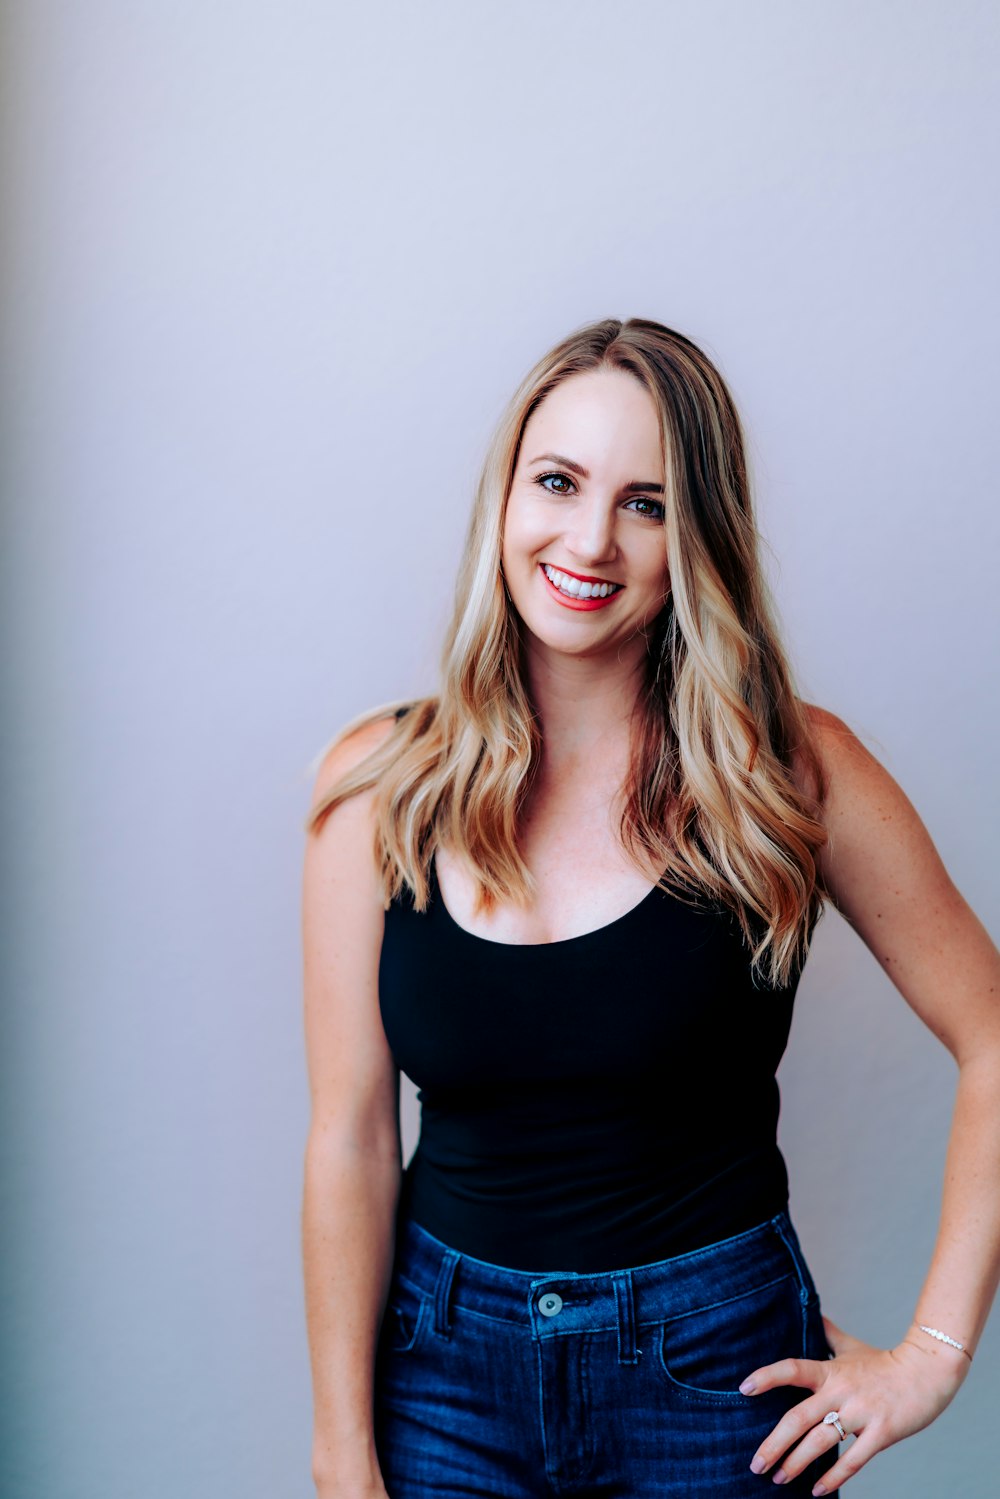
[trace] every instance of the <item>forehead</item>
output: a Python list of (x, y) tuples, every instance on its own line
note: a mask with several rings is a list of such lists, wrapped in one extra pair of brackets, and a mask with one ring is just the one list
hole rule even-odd
[(645, 479), (662, 481), (662, 461), (660, 428), (656, 407), (647, 389), (628, 371), (602, 369), (571, 375), (545, 396), (524, 427), (519, 463), (526, 465), (545, 452), (556, 452), (571, 458), (591, 471), (641, 465)]

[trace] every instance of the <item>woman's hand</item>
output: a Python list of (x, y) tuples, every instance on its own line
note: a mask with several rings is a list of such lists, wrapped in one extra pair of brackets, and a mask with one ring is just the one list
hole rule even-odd
[(813, 1495), (829, 1494), (853, 1477), (877, 1452), (929, 1425), (953, 1399), (971, 1366), (966, 1354), (945, 1346), (924, 1347), (926, 1336), (914, 1329), (893, 1349), (878, 1349), (846, 1333), (824, 1316), (824, 1327), (834, 1358), (822, 1361), (791, 1357), (753, 1371), (740, 1389), (750, 1394), (788, 1385), (811, 1389), (815, 1393), (790, 1409), (759, 1448), (749, 1466), (761, 1474), (781, 1459), (772, 1481), (788, 1482), (840, 1440), (835, 1426), (823, 1424), (826, 1413), (836, 1410), (846, 1433), (857, 1438), (811, 1491)]

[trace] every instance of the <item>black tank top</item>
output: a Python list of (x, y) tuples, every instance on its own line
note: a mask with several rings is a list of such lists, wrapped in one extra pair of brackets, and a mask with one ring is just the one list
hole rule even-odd
[(787, 1173), (776, 1139), (780, 1092), (774, 1075), (787, 1043), (798, 976), (786, 989), (755, 987), (738, 921), (719, 904), (699, 908), (657, 886), (625, 915), (590, 933), (547, 944), (507, 944), (473, 935), (457, 925), (443, 904), (432, 860), (430, 905), (419, 914), (408, 886), (387, 910), (379, 971), (380, 1010), (386, 1036), (398, 1066), (417, 1086), (422, 1119), (418, 1146), (404, 1173), (400, 1210), (453, 1248), (480, 1259), (522, 1270), (596, 1272), (646, 1263), (704, 1246), (758, 1224), (788, 1205)]

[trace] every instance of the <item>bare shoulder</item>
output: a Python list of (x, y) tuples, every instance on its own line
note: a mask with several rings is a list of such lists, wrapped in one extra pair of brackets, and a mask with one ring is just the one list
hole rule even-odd
[(818, 759), (822, 785), (817, 779), (817, 768), (799, 746), (793, 755), (793, 773), (800, 791), (821, 804), (826, 803), (833, 786), (843, 784), (845, 773), (849, 776), (851, 763), (858, 761), (859, 756), (868, 753), (852, 729), (837, 715), (817, 705), (801, 701), (800, 705), (806, 717), (812, 747)]
[(994, 1000), (1000, 988), (1000, 957), (985, 928), (954, 883), (918, 811), (896, 779), (841, 718), (815, 706), (806, 705), (827, 786), (821, 813), (828, 839), (818, 856), (819, 872), (834, 904), (863, 940), (910, 1006), (959, 1059), (991, 1034), (1000, 1045), (1000, 1007)]
[(800, 705), (804, 712), (816, 737), (828, 738), (834, 741), (840, 741), (855, 736), (844, 720), (829, 710), (815, 704), (801, 701)]
[(803, 703), (823, 777), (822, 815), (829, 833), (838, 828), (841, 834), (853, 827), (860, 837), (864, 830), (902, 818), (912, 820), (918, 815), (902, 789), (887, 769), (867, 747), (855, 731), (838, 715), (817, 705)]
[(815, 704), (802, 703), (822, 775), (822, 796), (804, 756), (796, 756), (798, 782), (820, 801), (822, 819), (832, 842), (857, 839), (868, 843), (894, 821), (916, 819), (916, 813), (902, 789), (884, 766), (868, 749), (853, 729), (838, 715)]
[(872, 946), (890, 929), (903, 929), (908, 919), (928, 923), (932, 911), (953, 911), (958, 894), (919, 812), (898, 781), (838, 715), (804, 702), (823, 776), (822, 818), (827, 840), (817, 855), (820, 875), (835, 905)]
[(387, 714), (374, 719), (365, 718), (356, 728), (349, 725), (335, 736), (320, 758), (310, 805), (315, 805), (337, 781), (352, 771), (382, 744), (396, 730), (397, 722), (394, 714)]
[[(331, 900), (335, 894), (339, 910), (347, 903), (358, 917), (362, 900), (381, 914), (381, 897), (377, 897), (374, 855), (374, 786), (357, 791), (336, 804), (308, 834), (306, 853), (306, 897), (321, 888)], [(316, 808), (337, 784), (363, 763), (396, 729), (396, 718), (391, 714), (342, 730), (319, 760), (310, 806)], [(371, 917), (363, 925), (368, 928), (375, 918)]]

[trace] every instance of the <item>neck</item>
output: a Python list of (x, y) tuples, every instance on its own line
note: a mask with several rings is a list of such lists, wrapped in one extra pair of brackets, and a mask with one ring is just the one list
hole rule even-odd
[(645, 640), (639, 639), (614, 652), (612, 656), (593, 657), (571, 656), (536, 643), (527, 652), (527, 682), (531, 700), (539, 716), (546, 761), (550, 768), (593, 755), (628, 754), (630, 720), (640, 688), (646, 653)]

